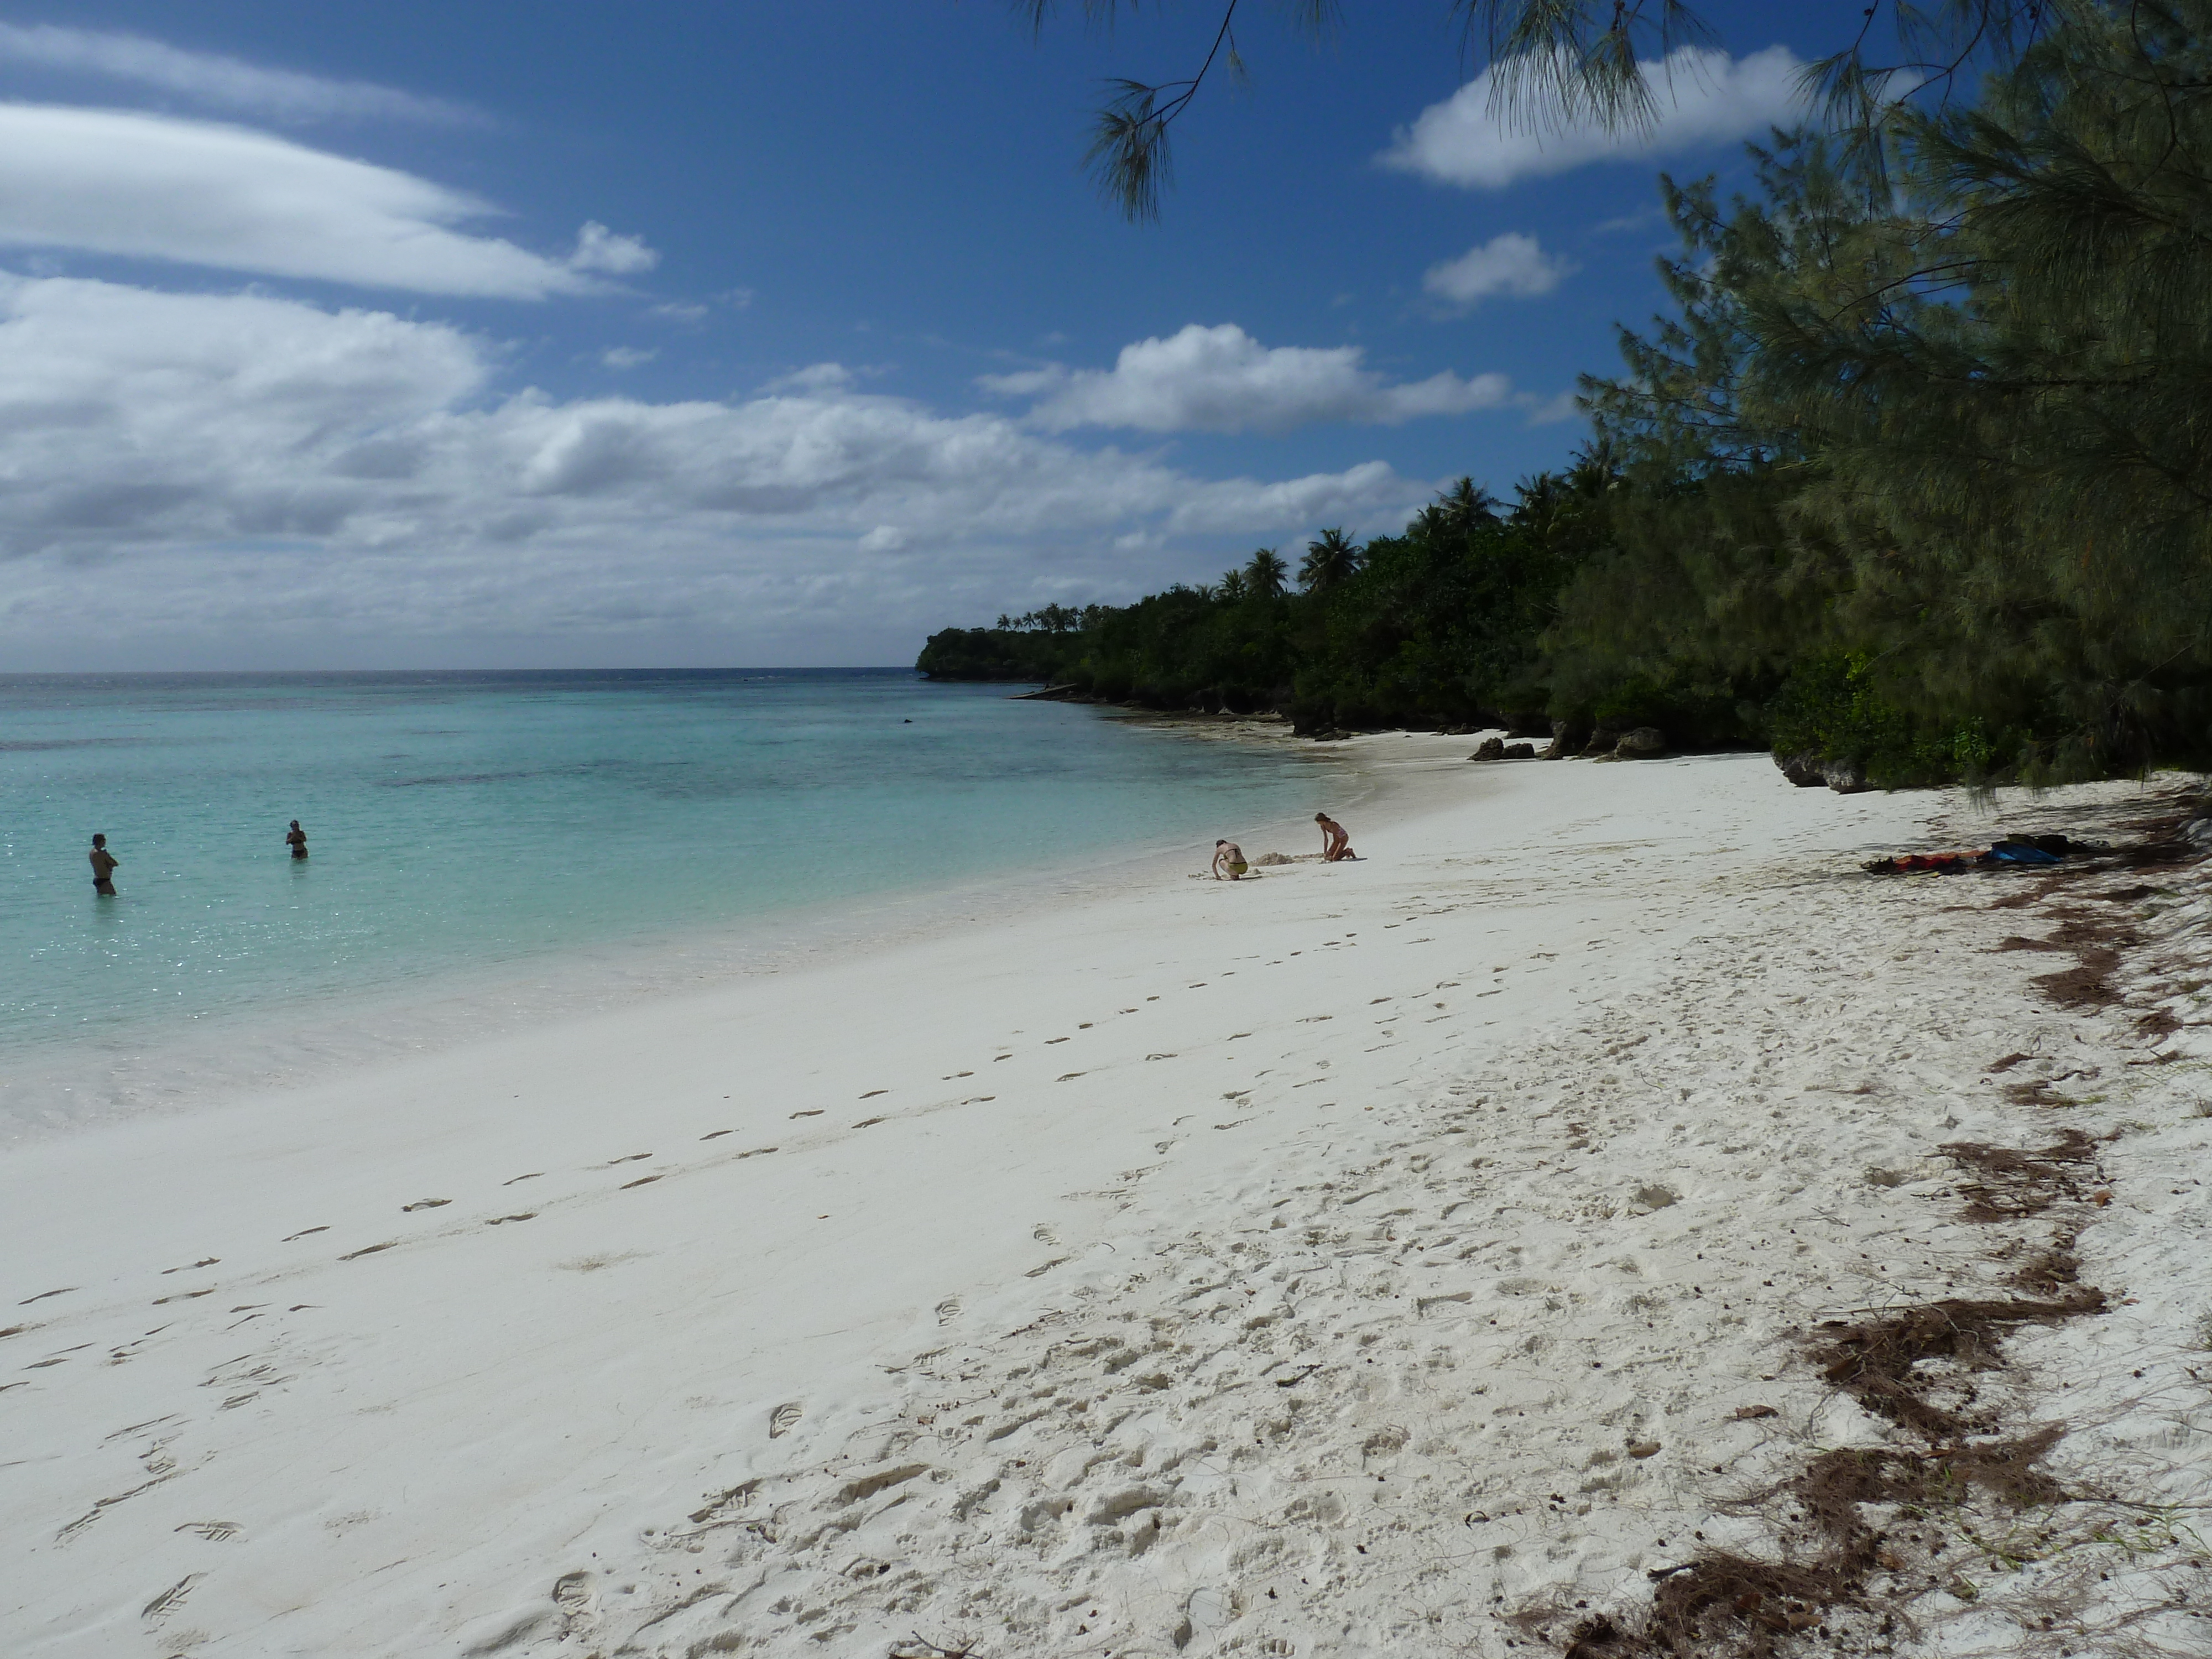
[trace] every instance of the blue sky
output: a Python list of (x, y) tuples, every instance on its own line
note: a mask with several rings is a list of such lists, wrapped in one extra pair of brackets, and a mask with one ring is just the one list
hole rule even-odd
[(1086, 32), (1075, 5), (1036, 39), (997, 0), (862, 0), (799, 6), (103, 4), (0, 15), (0, 669), (891, 662), (909, 660), (927, 631), (1052, 600), (1121, 599), (1337, 524), (1376, 534), (1462, 471), (1498, 488), (1565, 459), (1583, 429), (1561, 401), (1579, 372), (1614, 367), (1613, 326), (1658, 307), (1656, 172), (1741, 173), (1740, 143), (1790, 112), (1791, 67), (1856, 16), (1832, 6), (1708, 6), (1725, 50), (1680, 78), (1659, 131), (1632, 143), (1499, 130), (1438, 0), (1361, 9), (1318, 45), (1261, 6), (1240, 35), (1250, 84), (1211, 86), (1180, 127), (1164, 223), (1133, 228), (1102, 204), (1076, 165), (1103, 78), (1182, 74), (1201, 56), (1213, 8), (1195, 3)]

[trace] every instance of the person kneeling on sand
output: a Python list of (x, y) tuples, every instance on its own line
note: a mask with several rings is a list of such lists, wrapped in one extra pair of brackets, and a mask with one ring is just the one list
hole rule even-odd
[(1242, 878), (1249, 867), (1239, 845), (1225, 839), (1217, 841), (1212, 866), (1212, 872), (1215, 879), (1237, 880)]
[(1355, 857), (1349, 842), (1347, 830), (1323, 812), (1316, 814), (1316, 821), (1320, 827), (1324, 839), (1323, 860), (1331, 862), (1349, 860)]

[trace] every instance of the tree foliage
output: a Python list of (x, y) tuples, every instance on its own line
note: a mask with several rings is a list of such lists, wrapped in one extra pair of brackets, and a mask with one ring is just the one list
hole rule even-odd
[(1681, 742), (1752, 741), (1857, 763), (1875, 781), (2072, 779), (2212, 762), (2212, 0), (2069, 8), (1968, 106), (1914, 107), (1895, 116), (1879, 153), (1803, 132), (1753, 151), (1757, 189), (1723, 204), (1711, 181), (1662, 185), (1683, 252), (1661, 264), (1673, 309), (1645, 331), (1622, 331), (1623, 374), (1583, 382), (1595, 436), (1569, 471), (1522, 479), (1506, 504), (1463, 478), (1395, 534), (1358, 545), (1334, 530), (1310, 544), (1292, 594), (1273, 554), (1206, 591), (1182, 589), (1021, 633), (1030, 665), (1110, 696), (1176, 706), (1285, 708), (1310, 726), (1467, 721), (1478, 714), (1653, 721)]

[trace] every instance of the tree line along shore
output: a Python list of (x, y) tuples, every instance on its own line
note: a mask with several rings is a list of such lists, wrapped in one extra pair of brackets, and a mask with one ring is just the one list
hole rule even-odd
[(1580, 385), (1593, 434), (1565, 469), (1521, 479), (1504, 501), (1462, 478), (1393, 536), (1322, 532), (1297, 564), (1267, 549), (1208, 586), (1176, 585), (1125, 605), (1058, 605), (931, 636), (916, 665), (931, 678), (1043, 682), (1103, 700), (1158, 708), (1280, 713), (1307, 735), (1382, 726), (1503, 727), (1528, 736), (1657, 726), (1674, 748), (1765, 747), (1813, 774), (1874, 785), (2055, 783), (2212, 763), (2212, 0), (2071, 11), (1964, 107), (1899, 108), (1869, 143), (1800, 130), (1753, 150), (1756, 187), (1724, 203), (1712, 180), (1661, 185), (1682, 252), (1660, 263), (1672, 312), (1620, 337), (1626, 372)]

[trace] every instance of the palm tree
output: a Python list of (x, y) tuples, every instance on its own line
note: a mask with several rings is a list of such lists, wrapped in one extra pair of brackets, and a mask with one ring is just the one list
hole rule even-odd
[(1238, 568), (1232, 568), (1224, 574), (1213, 590), (1216, 597), (1223, 601), (1232, 604), (1239, 602), (1248, 597), (1249, 587), (1244, 572)]
[(1289, 574), (1288, 566), (1274, 550), (1262, 548), (1256, 550), (1247, 564), (1244, 573), (1247, 585), (1253, 594), (1266, 599), (1279, 599), (1285, 592)]
[(1340, 586), (1355, 575), (1364, 562), (1363, 551), (1340, 526), (1323, 529), (1316, 540), (1310, 542), (1299, 570), (1299, 581), (1305, 591), (1310, 593), (1325, 593)]

